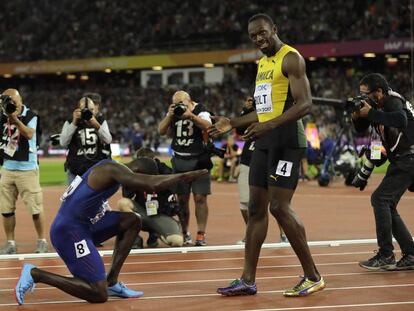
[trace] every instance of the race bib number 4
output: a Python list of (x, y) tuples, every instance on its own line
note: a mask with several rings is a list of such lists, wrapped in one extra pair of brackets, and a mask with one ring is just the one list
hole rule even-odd
[(276, 171), (276, 175), (278, 175), (286, 177), (290, 177), (293, 164), (292, 162), (284, 161), (283, 160), (279, 160)]
[(86, 240), (85, 239), (78, 242), (75, 242), (74, 244), (76, 256), (76, 258), (80, 258), (88, 255), (89, 253), (90, 255), (90, 251), (87, 244)]
[(265, 113), (269, 113), (273, 112), (272, 95), (272, 87), (271, 83), (263, 83), (256, 85), (254, 96), (256, 105), (256, 112), (259, 114)]

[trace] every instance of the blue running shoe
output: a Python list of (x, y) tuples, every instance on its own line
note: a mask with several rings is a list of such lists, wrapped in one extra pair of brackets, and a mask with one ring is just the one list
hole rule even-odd
[(132, 298), (138, 298), (144, 295), (145, 294), (141, 291), (135, 291), (127, 288), (123, 283), (119, 282), (112, 286), (108, 287), (107, 292), (110, 297)]
[(230, 296), (249, 295), (255, 295), (257, 292), (257, 287), (255, 282), (251, 285), (246, 284), (242, 278), (239, 279), (236, 279), (230, 283), (231, 284), (227, 287), (217, 289), (217, 293), (218, 293), (224, 296)]
[(24, 301), (24, 297), (27, 291), (33, 292), (35, 285), (34, 281), (31, 275), (31, 270), (37, 267), (31, 264), (24, 264), (19, 278), (14, 290), (15, 292), (15, 296), (16, 300), (19, 305), (22, 305)]

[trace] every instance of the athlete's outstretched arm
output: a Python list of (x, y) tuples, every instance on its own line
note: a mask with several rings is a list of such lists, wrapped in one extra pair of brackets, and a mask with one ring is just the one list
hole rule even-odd
[(131, 190), (138, 191), (142, 191), (157, 192), (165, 189), (181, 181), (189, 182), (200, 176), (207, 174), (208, 170), (198, 170), (179, 174), (161, 175), (150, 175), (134, 173), (127, 167), (125, 165), (114, 163), (106, 163), (106, 164), (96, 167), (90, 174), (88, 178), (88, 185), (95, 190), (102, 190), (106, 189), (115, 183), (118, 183)]
[(207, 129), (210, 136), (216, 137), (225, 133), (229, 131), (234, 128), (246, 127), (255, 122), (258, 122), (258, 117), (256, 111), (251, 112), (238, 117), (231, 119), (221, 116), (212, 117), (212, 119), (216, 121), (216, 123)]
[(246, 135), (242, 137), (245, 139), (253, 139), (261, 136), (267, 132), (284, 124), (296, 121), (308, 113), (312, 104), (310, 88), (308, 79), (306, 75), (306, 68), (304, 58), (299, 54), (294, 52), (290, 52), (283, 58), (282, 68), (283, 74), (288, 77), (291, 93), (295, 103), (292, 107), (279, 116), (266, 122), (253, 124), (246, 130)]

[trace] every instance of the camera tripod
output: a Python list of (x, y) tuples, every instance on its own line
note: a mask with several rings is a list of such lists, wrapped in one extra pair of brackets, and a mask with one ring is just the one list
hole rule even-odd
[(350, 185), (355, 173), (359, 169), (356, 167), (351, 167), (345, 164), (340, 167), (336, 164), (337, 159), (338, 159), (342, 152), (346, 147), (350, 149), (353, 148), (353, 153), (355, 153), (355, 157), (357, 157), (357, 151), (355, 139), (353, 133), (351, 121), (350, 116), (348, 112), (344, 111), (341, 121), (341, 129), (337, 132), (337, 137), (332, 148), (329, 152), (324, 158), (322, 168), (320, 174), (318, 178), (318, 184), (323, 187), (328, 186), (335, 176), (344, 175), (345, 179), (345, 184)]

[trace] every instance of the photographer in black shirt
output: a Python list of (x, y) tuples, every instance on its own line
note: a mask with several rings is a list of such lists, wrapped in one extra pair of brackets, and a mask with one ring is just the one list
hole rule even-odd
[[(173, 151), (172, 164), (174, 172), (186, 172), (196, 170), (201, 168), (210, 170), (212, 167), (210, 156), (211, 151), (207, 150), (203, 132), (212, 124), (210, 114), (203, 105), (194, 101), (186, 91), (176, 91), (172, 98), (172, 103), (169, 107), (166, 115), (160, 123), (158, 128), (160, 135), (170, 134), (172, 137), (171, 147)], [(192, 245), (192, 236), (188, 231), (190, 213), (189, 208), (189, 201), (191, 192), (193, 193), (196, 212), (197, 228), (196, 246), (202, 246), (206, 245), (205, 233), (208, 219), (208, 212), (207, 197), (211, 192), (211, 185), (210, 174), (208, 174), (196, 179), (190, 183), (179, 183), (177, 186), (177, 193), (180, 207), (183, 211), (181, 222), (184, 238), (184, 245)]]
[(76, 175), (82, 176), (91, 166), (100, 161), (111, 157), (110, 146), (112, 138), (107, 122), (99, 110), (101, 99), (98, 93), (89, 93), (80, 99), (78, 106), (73, 112), (72, 120), (69, 120), (64, 123), (60, 136), (60, 144), (64, 147), (68, 148), (68, 152), (65, 167), (68, 178), (69, 185)]
[[(183, 237), (181, 227), (179, 222), (176, 218), (180, 212), (177, 201), (175, 199), (175, 187), (172, 187), (156, 193), (136, 192), (132, 192), (127, 189), (123, 188), (123, 198), (118, 201), (117, 205), (119, 210), (125, 212), (136, 212), (141, 216), (142, 226), (142, 231), (148, 231), (149, 235), (147, 242), (147, 247), (158, 247), (158, 237), (166, 244), (173, 247), (179, 247), (183, 245)], [(151, 175), (161, 175), (172, 174), (172, 169), (155, 157), (154, 152), (148, 148), (140, 148), (136, 154), (137, 162), (140, 173)], [(142, 238), (138, 237), (132, 248), (142, 248)]]
[[(397, 210), (397, 204), (404, 193), (414, 182), (414, 111), (412, 105), (399, 94), (391, 90), (385, 78), (377, 73), (365, 75), (360, 82), (360, 92), (363, 99), (359, 108), (351, 114), (357, 132), (365, 132), (371, 125), (371, 133), (370, 160), (376, 161), (381, 159), (381, 149), (384, 148), (390, 163), (385, 176), (380, 184), (371, 197), (371, 203), (374, 210), (377, 239), (379, 250), (375, 256), (366, 261), (359, 262), (360, 266), (370, 270), (386, 269), (391, 270), (403, 270), (414, 269), (414, 243), (411, 234), (407, 228)], [(392, 240), (394, 236), (401, 248), (402, 257), (397, 263), (394, 256)], [(353, 181), (353, 186), (360, 187), (361, 182), (359, 174)], [(359, 101), (354, 101), (357, 105)]]

